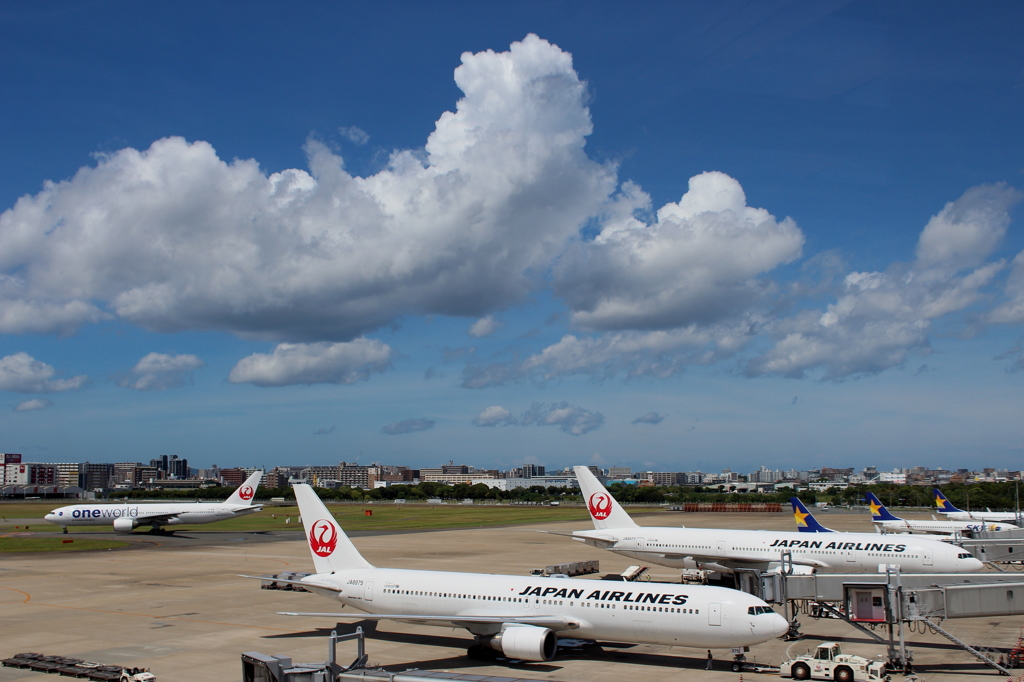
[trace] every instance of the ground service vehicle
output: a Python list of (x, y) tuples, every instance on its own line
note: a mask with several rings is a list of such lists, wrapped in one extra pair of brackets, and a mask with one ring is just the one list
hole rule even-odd
[(828, 680), (836, 680), (836, 682), (852, 682), (888, 680), (885, 670), (885, 663), (881, 661), (872, 661), (861, 656), (842, 654), (839, 643), (827, 642), (819, 645), (813, 654), (808, 654), (783, 662), (780, 667), (780, 676), (803, 680), (811, 679)]

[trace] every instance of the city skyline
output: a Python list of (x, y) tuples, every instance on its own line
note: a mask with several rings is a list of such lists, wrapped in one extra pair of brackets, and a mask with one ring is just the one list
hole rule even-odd
[(337, 4), (303, 12), (255, 1), (241, 18), (229, 7), (199, 3), (147, 6), (118, 2), (49, 7), (16, 4), (0, 8), (5, 64), (0, 83), (12, 102), (0, 119), (0, 448), (34, 461), (142, 461), (176, 453), (197, 468), (228, 462), (401, 461), (414, 468), (456, 459), (499, 470), (530, 463), (683, 471), (824, 466), (961, 466), (966, 460), (1014, 470), (1024, 451), (1024, 235), (1020, 220), (1024, 45), (1015, 34), (1024, 10), (1014, 4), (917, 6), (857, 1), (826, 3), (624, 5), (608, 2), (506, 7)]

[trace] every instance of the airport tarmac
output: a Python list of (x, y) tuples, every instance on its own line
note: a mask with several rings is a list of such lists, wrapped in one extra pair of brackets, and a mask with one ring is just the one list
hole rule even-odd
[[(241, 679), (240, 652), (249, 651), (292, 656), (295, 661), (321, 662), (326, 659), (326, 635), (336, 627), (341, 632), (355, 629), (352, 623), (337, 625), (331, 619), (277, 616), (276, 611), (334, 611), (339, 605), (311, 594), (260, 589), (259, 582), (236, 576), (312, 570), (308, 549), (300, 533), (231, 533), (212, 528), (165, 538), (137, 532), (129, 537), (90, 529), (84, 536), (130, 538), (137, 548), (91, 552), (0, 555), (0, 658), (27, 651), (78, 657), (103, 663), (151, 668), (160, 682), (221, 682)], [(366, 642), (370, 662), (395, 672), (411, 668), (563, 681), (680, 680), (695, 677), (713, 682), (739, 679), (728, 670), (729, 650), (715, 650), (716, 670), (704, 672), (706, 651), (676, 647), (603, 643), (603, 654), (570, 655), (550, 662), (513, 665), (469, 660), (463, 655), (472, 638), (463, 630), (382, 622)], [(577, 522), (497, 528), (373, 534), (352, 533), (356, 545), (368, 560), (378, 566), (519, 574), (550, 564), (591, 559), (600, 559), (602, 573), (619, 572), (631, 564), (630, 560), (537, 530), (569, 531), (590, 526)], [(820, 641), (839, 640), (846, 651), (871, 658), (885, 654), (884, 648), (840, 621), (800, 616), (805, 638), (792, 644), (776, 640), (753, 647), (747, 660), (773, 664), (814, 647)], [(938, 635), (907, 633), (919, 679), (940, 682), (975, 679), (996, 674)], [(690, 514), (661, 512), (636, 517), (640, 524), (792, 530), (792, 514)], [(965, 641), (1007, 649), (1015, 644), (1024, 626), (1024, 616), (947, 621), (946, 625)], [(825, 513), (819, 519), (836, 530), (871, 531), (863, 514)], [(0, 682), (54, 678), (14, 668), (0, 668)], [(652, 567), (655, 580), (679, 579), (670, 568)], [(339, 645), (340, 662), (354, 658), (354, 644)]]

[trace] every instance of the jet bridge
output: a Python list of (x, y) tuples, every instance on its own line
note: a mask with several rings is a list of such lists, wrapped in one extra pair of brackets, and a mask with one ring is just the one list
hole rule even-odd
[(976, 558), (993, 566), (999, 570), (1011, 567), (1017, 570), (1024, 570), (1024, 527), (1005, 531), (975, 531), (970, 538), (956, 538), (953, 543), (971, 552)]
[[(1015, 615), (1024, 615), (1024, 576), (1007, 573), (961, 574), (901, 574), (897, 565), (888, 565), (883, 572), (872, 574), (821, 574), (800, 575), (784, 572), (759, 575), (759, 582), (746, 575), (740, 585), (770, 603), (789, 604), (791, 617), (790, 639), (799, 636), (798, 612), (803, 612), (842, 619), (879, 643), (887, 646), (890, 668), (909, 671), (913, 652), (906, 648), (905, 625), (920, 624), (948, 639), (989, 666), (1007, 675), (1012, 674), (996, 661), (1000, 652), (982, 645), (973, 645), (957, 637), (944, 622), (951, 619)], [(871, 626), (888, 625), (888, 638), (880, 637)]]

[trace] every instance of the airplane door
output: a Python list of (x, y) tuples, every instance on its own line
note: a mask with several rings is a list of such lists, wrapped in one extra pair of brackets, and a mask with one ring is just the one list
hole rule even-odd
[(855, 562), (856, 560), (855, 554), (853, 550), (847, 550), (846, 555), (846, 561), (849, 562)]
[(933, 565), (933, 552), (930, 550), (926, 550), (922, 552), (923, 560), (923, 565)]
[(712, 626), (721, 626), (721, 603), (710, 603), (708, 613), (708, 624)]
[(373, 601), (373, 581), (366, 581), (364, 584), (364, 597), (363, 597), (365, 601)]
[(725, 551), (725, 542), (723, 541), (718, 541), (717, 545), (717, 549), (719, 554), (723, 554)]

